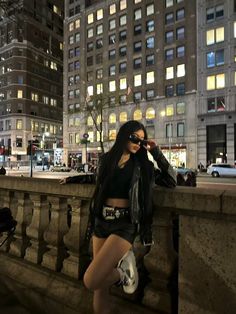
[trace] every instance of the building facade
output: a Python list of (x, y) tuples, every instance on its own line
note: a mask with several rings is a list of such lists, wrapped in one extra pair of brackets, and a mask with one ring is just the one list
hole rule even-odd
[(198, 49), (197, 53), (198, 57), (198, 68), (197, 72), (198, 82), (198, 92), (197, 96), (198, 108), (197, 114), (198, 132), (198, 161), (205, 165), (211, 162), (228, 162), (234, 165), (236, 158), (236, 143), (235, 139), (236, 127), (236, 78), (235, 74), (236, 68), (236, 50), (235, 46), (236, 40), (236, 1), (230, 0), (218, 0), (212, 1), (198, 0), (197, 7), (198, 17), (197, 19)]
[(0, 123), (1, 161), (28, 161), (27, 147), (32, 138), (40, 143), (37, 153), (38, 162), (44, 158), (53, 159), (53, 149), (62, 144), (62, 109), (63, 97), (62, 93), (63, 83), (62, 79), (63, 49), (63, 16), (64, 6), (62, 0), (38, 1), (26, 0), (22, 1), (7, 1), (1, 5), (0, 32)]
[[(66, 2), (65, 11), (64, 36), (65, 40), (64, 63), (64, 129), (63, 133), (65, 160), (69, 165), (86, 160), (85, 155), (89, 160), (96, 159), (100, 151), (99, 139), (102, 135), (106, 151), (111, 147), (121, 124), (128, 120), (133, 119), (140, 121), (146, 126), (149, 138), (155, 139), (173, 165), (178, 166), (184, 164), (190, 167), (195, 167), (197, 163), (196, 140), (196, 87), (197, 83), (196, 74), (196, 1), (176, 0), (157, 1), (151, 0), (127, 0), (95, 1), (71, 0)], [(84, 134), (89, 134), (88, 156), (85, 152), (85, 146), (82, 140)], [(102, 124), (102, 134), (98, 129)]]

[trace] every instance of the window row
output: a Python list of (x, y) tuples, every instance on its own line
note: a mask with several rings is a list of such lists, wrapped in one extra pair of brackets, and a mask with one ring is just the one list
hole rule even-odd
[(176, 86), (173, 84), (167, 85), (165, 88), (165, 96), (167, 97), (171, 97), (176, 96), (174, 95), (180, 96), (185, 94), (185, 83), (184, 82), (176, 84)]
[[(175, 39), (174, 36), (174, 30), (170, 30), (172, 31), (167, 31), (165, 34), (165, 41), (168, 45), (169, 44), (173, 43)], [(185, 27), (180, 27), (176, 29), (176, 40), (184, 40), (185, 38)]]
[(176, 10), (175, 16), (173, 12), (167, 13), (165, 16), (165, 24), (168, 25), (172, 24), (176, 22), (184, 19), (185, 17), (185, 9), (183, 8)]
[(211, 29), (207, 30), (206, 35), (206, 43), (207, 45), (211, 45), (216, 43), (223, 42), (224, 40), (224, 27), (218, 27), (220, 28)]
[(71, 45), (75, 43), (79, 43), (80, 41), (80, 33), (78, 32), (74, 34), (69, 36), (68, 39), (68, 44)]
[(80, 27), (80, 19), (76, 19), (76, 20), (69, 23), (68, 25), (68, 29), (69, 31), (73, 31), (75, 29), (79, 29)]
[(206, 22), (209, 23), (224, 17), (224, 6), (225, 5), (222, 4), (212, 7), (206, 9)]
[[(181, 58), (185, 56), (185, 46), (179, 46), (177, 47), (176, 48), (176, 49), (172, 48), (170, 49), (165, 50), (165, 60), (168, 61), (172, 61), (174, 58), (176, 54), (176, 58)], [(175, 51), (176, 50), (176, 53)]]
[(173, 6), (176, 1), (177, 4), (182, 2), (185, 0), (165, 0), (165, 7), (167, 8)]
[(166, 77), (165, 75), (166, 80), (173, 79), (174, 79), (175, 75), (177, 77), (184, 77), (186, 72), (185, 71), (185, 64), (180, 64), (176, 66), (176, 71), (174, 70), (174, 66), (168, 67), (167, 66), (165, 73), (166, 71)]
[[(41, 102), (47, 105), (49, 105), (55, 107), (57, 106), (57, 99), (48, 97), (44, 95), (40, 98), (38, 93), (34, 92), (31, 92), (30, 97), (31, 100), (35, 102)], [(0, 102), (3, 100), (11, 98), (14, 98), (11, 90), (8, 90), (7, 98), (5, 97), (5, 93), (1, 92), (0, 93)], [(19, 88), (16, 92), (16, 98), (20, 99), (24, 98), (24, 91), (20, 89)]]
[(36, 132), (47, 132), (51, 134), (57, 134), (57, 133), (62, 131), (62, 127), (59, 127), (56, 125), (44, 123), (41, 123), (37, 121), (31, 120), (31, 131)]

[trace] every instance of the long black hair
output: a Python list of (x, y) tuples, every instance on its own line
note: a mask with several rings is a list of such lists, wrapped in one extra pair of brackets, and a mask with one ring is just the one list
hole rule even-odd
[[(143, 130), (144, 134), (144, 139), (147, 140), (147, 133), (145, 128), (143, 124), (139, 122), (134, 120), (130, 120), (121, 126), (117, 135), (116, 140), (114, 144), (110, 150), (106, 153), (106, 157), (103, 164), (102, 168), (100, 172), (100, 179), (102, 182), (105, 178), (107, 179), (112, 176), (125, 149), (127, 149), (127, 145), (129, 140), (129, 136), (139, 130)], [(150, 165), (150, 162), (148, 158), (147, 150), (141, 145), (140, 149), (134, 155), (135, 159), (136, 157), (140, 163), (141, 167), (142, 175), (143, 173), (144, 181), (149, 178), (149, 170), (148, 165)]]

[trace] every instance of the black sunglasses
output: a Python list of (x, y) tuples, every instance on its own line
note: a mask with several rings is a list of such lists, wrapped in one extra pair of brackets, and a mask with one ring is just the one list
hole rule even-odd
[(129, 136), (129, 139), (132, 143), (137, 144), (140, 146), (147, 145), (147, 140), (143, 140), (138, 137), (136, 136), (138, 135), (132, 134)]

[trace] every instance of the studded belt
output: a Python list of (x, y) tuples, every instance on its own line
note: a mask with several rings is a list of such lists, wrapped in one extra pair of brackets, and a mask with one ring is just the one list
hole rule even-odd
[(110, 206), (104, 205), (102, 211), (102, 215), (105, 220), (109, 220), (120, 219), (118, 218), (124, 217), (129, 215), (129, 208), (112, 207)]

